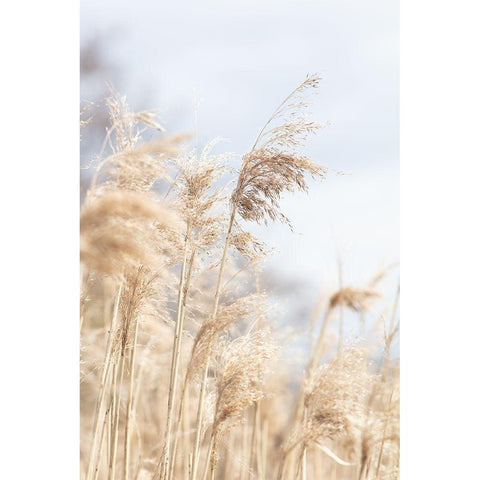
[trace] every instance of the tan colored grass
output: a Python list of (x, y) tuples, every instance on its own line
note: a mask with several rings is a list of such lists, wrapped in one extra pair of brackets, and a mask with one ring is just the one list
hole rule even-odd
[[(112, 90), (107, 104), (112, 122), (93, 171), (93, 178), (81, 209), (81, 245), (82, 279), (80, 305), (81, 329), (81, 478), (87, 480), (107, 479), (190, 480), (232, 479), (237, 480), (373, 479), (398, 477), (399, 413), (398, 367), (393, 353), (398, 331), (397, 298), (388, 319), (384, 321), (383, 336), (358, 345), (334, 348), (334, 343), (325, 341), (338, 312), (345, 308), (364, 321), (376, 303), (384, 302), (377, 286), (383, 271), (362, 288), (341, 284), (335, 293), (321, 295), (327, 298), (322, 326), (311, 359), (304, 347), (304, 375), (289, 368), (288, 334), (282, 333), (260, 271), (262, 260), (269, 255), (269, 248), (249, 231), (249, 221), (265, 223), (277, 220), (291, 224), (280, 209), (284, 193), (308, 190), (309, 178), (324, 178), (326, 170), (301, 152), (305, 141), (322, 126), (306, 117), (310, 94), (319, 87), (319, 76), (309, 76), (278, 107), (264, 125), (231, 183), (226, 180), (231, 155), (215, 153), (221, 145), (215, 140), (201, 149), (186, 148), (187, 136), (168, 136), (152, 111), (132, 112), (124, 98)], [(373, 345), (384, 352), (379, 358), (369, 346)], [(150, 141), (142, 142), (142, 134), (148, 131)], [(317, 318), (320, 309), (312, 305)]]

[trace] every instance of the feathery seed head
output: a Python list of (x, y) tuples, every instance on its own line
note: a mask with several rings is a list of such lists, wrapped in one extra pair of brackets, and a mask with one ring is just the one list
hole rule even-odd
[(233, 323), (243, 320), (253, 322), (257, 317), (263, 316), (262, 306), (265, 300), (265, 296), (258, 294), (253, 294), (238, 299), (227, 305), (221, 305), (214, 320), (207, 320), (203, 324), (196, 335), (192, 349), (192, 358), (190, 363), (188, 375), (193, 377), (202, 371), (208, 356), (210, 355), (219, 335), (229, 329)]
[[(279, 202), (283, 192), (307, 191), (308, 187), (305, 175), (309, 173), (312, 177), (323, 177), (327, 169), (317, 165), (307, 157), (299, 154), (297, 150), (306, 140), (308, 136), (316, 131), (321, 125), (308, 121), (303, 114), (303, 110), (308, 106), (307, 102), (301, 101), (302, 94), (308, 90), (317, 88), (320, 79), (317, 75), (309, 77), (286, 98), (269, 119), (260, 133), (253, 147), (243, 158), (243, 163), (239, 175), (237, 186), (232, 195), (232, 204), (243, 219), (258, 222), (263, 222), (279, 220), (289, 224), (289, 220), (281, 213)], [(276, 123), (275, 127), (269, 128)]]
[(362, 288), (344, 287), (331, 296), (329, 302), (329, 308), (333, 309), (339, 306), (345, 306), (357, 312), (363, 312), (367, 310), (371, 301), (375, 298), (379, 297), (379, 293), (371, 288)]
[(81, 230), (80, 242), (81, 246), (81, 259), (89, 268), (108, 274), (122, 274), (123, 270), (143, 264), (155, 268), (159, 268), (161, 259), (158, 254), (157, 233), (157, 226), (161, 225), (173, 227), (175, 223), (174, 217), (171, 212), (154, 201), (153, 197), (131, 192), (114, 191), (90, 199), (83, 205), (80, 218)]
[(240, 414), (249, 406), (262, 399), (265, 394), (263, 383), (268, 364), (275, 352), (275, 348), (269, 334), (265, 329), (226, 343), (218, 360), (219, 372), (217, 383), (217, 400), (215, 418), (213, 427), (217, 434), (223, 434), (234, 425)]
[(368, 386), (371, 381), (371, 376), (368, 371), (365, 351), (355, 347), (349, 347), (340, 352), (328, 363), (320, 367), (309, 380), (305, 390), (305, 407), (307, 411), (307, 421), (302, 433), (304, 442), (314, 442), (324, 439), (335, 439), (342, 440), (350, 445), (354, 445), (359, 437), (360, 429), (363, 424), (364, 413), (364, 405), (368, 391)]

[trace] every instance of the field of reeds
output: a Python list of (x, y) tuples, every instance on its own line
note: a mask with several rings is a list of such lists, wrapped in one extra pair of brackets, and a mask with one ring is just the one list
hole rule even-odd
[[(390, 303), (382, 295), (380, 284), (389, 271), (379, 271), (364, 285), (340, 284), (336, 290), (321, 293), (325, 301), (304, 308), (312, 312), (299, 374), (288, 369), (286, 347), (290, 330), (285, 330), (261, 272), (270, 248), (248, 231), (253, 222), (268, 224), (272, 222), (296, 223), (282, 213), (280, 200), (285, 193), (306, 192), (310, 181), (328, 180), (329, 170), (302, 153), (306, 140), (322, 126), (308, 119), (309, 96), (319, 87), (319, 78), (313, 74), (294, 90), (267, 119), (258, 119), (259, 135), (242, 157), (240, 169), (234, 170), (230, 154), (214, 154), (218, 146), (214, 141), (200, 149), (190, 149), (188, 135), (169, 135), (151, 111), (132, 112), (125, 99), (112, 90), (107, 102), (111, 122), (100, 151), (92, 163), (90, 185), (81, 206), (80, 378), (81, 386), (81, 479), (168, 480), (258, 479), (299, 480), (396, 479), (399, 474), (399, 436), (398, 291)], [(358, 335), (344, 339), (344, 318), (348, 315), (358, 323)], [(384, 302), (381, 315), (366, 324), (372, 305)]]

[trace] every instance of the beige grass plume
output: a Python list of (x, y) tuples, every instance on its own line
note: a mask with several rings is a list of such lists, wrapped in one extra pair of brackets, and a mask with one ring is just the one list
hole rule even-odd
[[(365, 409), (365, 403), (371, 378), (366, 359), (366, 352), (362, 349), (355, 347), (348, 347), (341, 351), (331, 360), (313, 371), (306, 381), (303, 400), (304, 410), (302, 424), (286, 443), (279, 471), (279, 479), (283, 471), (283, 463), (287, 455), (300, 445), (300, 456), (309, 445), (316, 444), (320, 446), (333, 454), (332, 459), (339, 457), (328, 448), (328, 443), (334, 441), (352, 456), (356, 453), (364, 423)], [(345, 462), (339, 458), (340, 463)]]
[(178, 208), (189, 227), (190, 234), (188, 240), (194, 250), (206, 249), (213, 246), (222, 234), (222, 224), (225, 219), (220, 207), (225, 201), (223, 189), (218, 186), (219, 179), (225, 172), (225, 161), (231, 156), (227, 154), (212, 155), (211, 151), (220, 141), (216, 139), (208, 143), (200, 152), (195, 149), (178, 156), (174, 160), (179, 173), (175, 182), (175, 189), (177, 193), (177, 202)]
[(265, 387), (264, 383), (269, 363), (275, 353), (275, 348), (268, 331), (264, 330), (258, 330), (232, 341), (224, 343), (223, 349), (217, 361), (217, 379), (216, 384), (217, 388), (215, 412), (210, 445), (211, 460), (210, 465), (210, 472), (214, 472), (217, 463), (218, 439), (236, 424), (244, 411), (250, 406), (265, 397)]
[(275, 348), (268, 332), (264, 330), (260, 330), (226, 343), (218, 360), (217, 397), (215, 417), (213, 428), (218, 434), (222, 434), (232, 427), (234, 422), (245, 409), (265, 396), (263, 382), (269, 363), (275, 353)]
[(160, 259), (158, 254), (157, 233), (158, 226), (175, 226), (175, 220), (173, 215), (167, 208), (162, 206), (151, 197), (132, 192), (113, 191), (89, 200), (82, 208), (80, 218), (81, 236), (80, 234), (81, 259), (89, 268), (106, 274), (120, 274), (126, 269), (143, 265), (147, 265), (153, 268), (158, 268)]
[(232, 203), (243, 219), (259, 222), (265, 222), (269, 219), (274, 221), (278, 219), (289, 224), (288, 219), (281, 213), (279, 202), (283, 192), (287, 191), (292, 192), (298, 190), (307, 191), (308, 187), (305, 176), (308, 172), (312, 177), (323, 177), (326, 171), (324, 167), (318, 166), (307, 157), (296, 152), (309, 135), (319, 129), (321, 125), (308, 120), (303, 113), (308, 104), (302, 97), (310, 90), (318, 87), (320, 79), (317, 75), (310, 76), (285, 99), (272, 115), (261, 131), (252, 148), (244, 157), (237, 184), (232, 196)]
[(367, 310), (371, 301), (372, 300), (379, 297), (379, 293), (371, 287), (357, 288), (347, 286), (339, 290), (332, 295), (329, 300), (329, 308), (333, 310), (337, 307), (344, 306), (356, 312), (363, 312)]
[(111, 125), (107, 132), (100, 153), (101, 159), (108, 144), (111, 154), (99, 162), (93, 174), (90, 191), (94, 192), (97, 187), (98, 178), (102, 169), (108, 167), (109, 180), (104, 184), (104, 188), (140, 191), (149, 191), (157, 180), (161, 179), (170, 181), (168, 160), (181, 152), (179, 144), (187, 137), (183, 135), (163, 136), (144, 143), (140, 143), (142, 133), (147, 129), (152, 129), (157, 132), (165, 132), (164, 127), (158, 123), (156, 114), (151, 111), (134, 112), (129, 107), (124, 96), (120, 95), (110, 86), (110, 95), (106, 100)]
[(198, 375), (204, 367), (208, 357), (212, 351), (216, 351), (215, 344), (218, 346), (218, 336), (222, 333), (227, 331), (234, 323), (243, 320), (250, 323), (255, 320), (256, 316), (262, 315), (262, 306), (265, 301), (265, 296), (258, 294), (253, 294), (247, 296), (238, 298), (229, 304), (221, 306), (214, 321), (210, 320), (205, 321), (198, 331), (193, 343), (191, 360), (189, 364), (187, 376), (191, 378)]

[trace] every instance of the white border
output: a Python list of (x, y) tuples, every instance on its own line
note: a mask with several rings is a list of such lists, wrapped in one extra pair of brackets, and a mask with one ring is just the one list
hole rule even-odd
[(474, 478), (477, 474), (480, 391), (478, 370), (479, 332), (478, 310), (480, 261), (479, 206), (479, 153), (480, 75), (478, 58), (479, 32), (478, 26), (479, 8), (476, 2), (423, 2), (403, 0), (401, 10), (401, 232), (402, 331), (401, 335), (402, 381), (401, 453), (402, 479)]
[(0, 117), (2, 137), (0, 204), (2, 208), (1, 261), (2, 286), (1, 333), (1, 399), (2, 461), (0, 477), (8, 479), (26, 478), (72, 479), (78, 476), (79, 397), (78, 392), (78, 182), (79, 156), (78, 152), (79, 88), (79, 15), (76, 1), (47, 1), (4, 2), (0, 18), (0, 40), (2, 71), (0, 83)]

